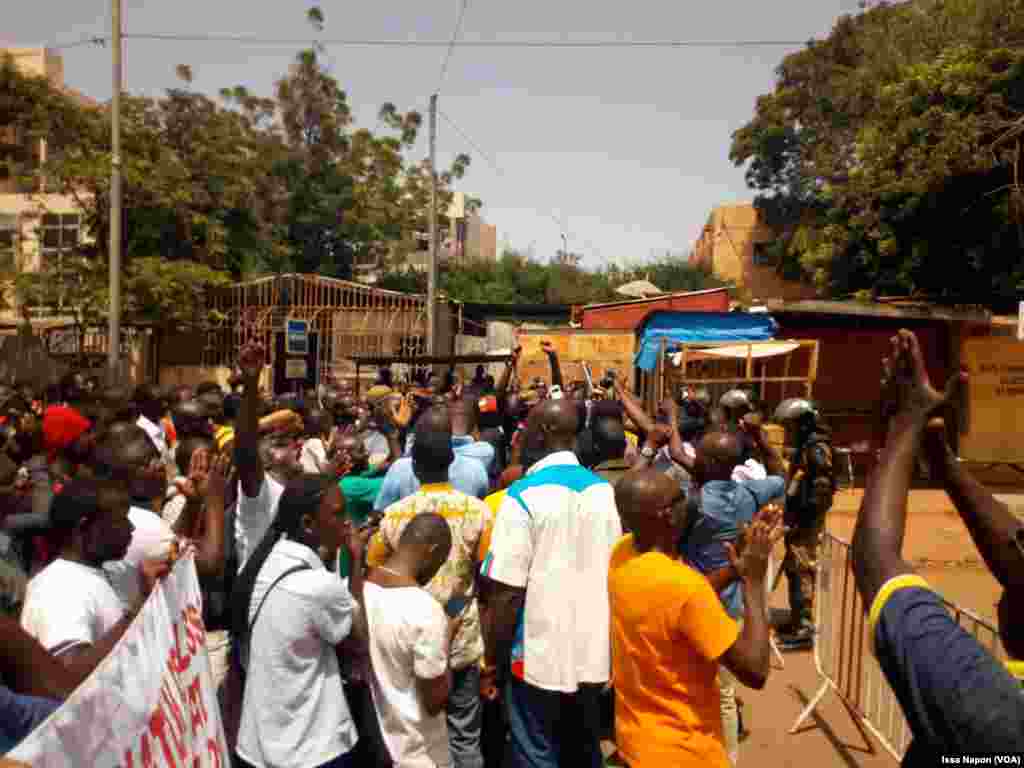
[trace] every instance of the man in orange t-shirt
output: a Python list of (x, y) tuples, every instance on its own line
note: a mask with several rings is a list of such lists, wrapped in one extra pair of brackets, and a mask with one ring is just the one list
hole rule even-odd
[(631, 768), (654, 766), (702, 766), (728, 768), (729, 761), (722, 738), (717, 671), (721, 662), (745, 685), (762, 688), (769, 674), (769, 639), (763, 588), (768, 555), (782, 533), (777, 509), (765, 509), (748, 528), (742, 558), (729, 548), (733, 567), (747, 589), (746, 613), (742, 629), (727, 615), (712, 585), (703, 575), (683, 563), (678, 556), (678, 538), (685, 522), (685, 496), (678, 483), (663, 473), (647, 470), (627, 474), (616, 486), (616, 502), (623, 521), (634, 532), (622, 538), (612, 552), (609, 574), (612, 646), (612, 674), (616, 700), (616, 742), (620, 754)]

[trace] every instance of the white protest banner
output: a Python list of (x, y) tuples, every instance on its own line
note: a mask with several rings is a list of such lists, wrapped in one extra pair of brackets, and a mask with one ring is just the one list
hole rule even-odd
[(6, 757), (39, 768), (82, 766), (100, 768), (229, 768), (230, 760), (205, 646), (201, 596), (192, 555), (183, 556), (146, 602), (145, 607), (113, 651), (56, 712)]

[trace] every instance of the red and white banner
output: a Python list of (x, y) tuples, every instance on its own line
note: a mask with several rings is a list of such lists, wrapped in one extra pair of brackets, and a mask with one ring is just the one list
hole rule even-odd
[(149, 598), (140, 614), (110, 655), (47, 721), (6, 757), (39, 768), (82, 766), (101, 768), (229, 768), (230, 761), (205, 645), (201, 595), (192, 556), (182, 557)]

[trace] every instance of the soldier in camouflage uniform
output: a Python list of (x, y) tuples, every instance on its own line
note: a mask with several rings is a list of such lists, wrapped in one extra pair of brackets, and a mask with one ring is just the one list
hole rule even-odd
[(795, 447), (787, 478), (785, 521), (790, 530), (785, 539), (786, 553), (782, 568), (787, 577), (790, 608), (790, 623), (778, 631), (780, 647), (791, 649), (811, 646), (813, 642), (814, 622), (814, 597), (818, 552), (825, 523), (825, 516), (832, 505), (836, 487), (830, 433), (819, 423), (817, 410), (811, 401), (801, 398), (792, 398), (781, 403), (775, 412), (775, 420), (786, 427), (786, 444)]

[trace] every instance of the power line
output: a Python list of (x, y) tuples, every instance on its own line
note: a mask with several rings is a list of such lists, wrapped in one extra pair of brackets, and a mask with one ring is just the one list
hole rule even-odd
[[(339, 38), (319, 40), (319, 44), (326, 46), (422, 48), (536, 48), (559, 49), (622, 49), (645, 48), (656, 49), (789, 47), (807, 45), (811, 40), (612, 40), (605, 39), (577, 40), (543, 40), (537, 39), (479, 40), (374, 39)], [(243, 35), (180, 34), (135, 32), (123, 34), (124, 39), (172, 42), (219, 43), (232, 43), (244, 45), (278, 46), (309, 46), (309, 40), (296, 38), (266, 38)], [(56, 50), (73, 48), (92, 44), (106, 45), (106, 36), (91, 36), (80, 40), (47, 46)]]
[(494, 159), (486, 152), (442, 110), (438, 110), (440, 115), (460, 136), (464, 140), (481, 156), (485, 159), (490, 166), (501, 176), (504, 177), (504, 172)]
[(445, 78), (450, 61), (461, 30), (466, 11), (468, 7), (469, 0), (461, 0), (461, 5), (460, 10), (449, 46), (441, 67), (438, 85), (434, 92), (439, 93)]
[[(474, 150), (487, 161), (487, 162), (498, 175), (503, 178), (505, 177), (504, 171), (491, 155), (485, 151), (480, 147), (479, 143), (475, 141), (461, 128), (443, 110), (438, 110), (438, 113), (445, 121)], [(557, 225), (560, 235), (567, 235), (564, 224), (552, 211), (547, 211), (546, 215)]]

